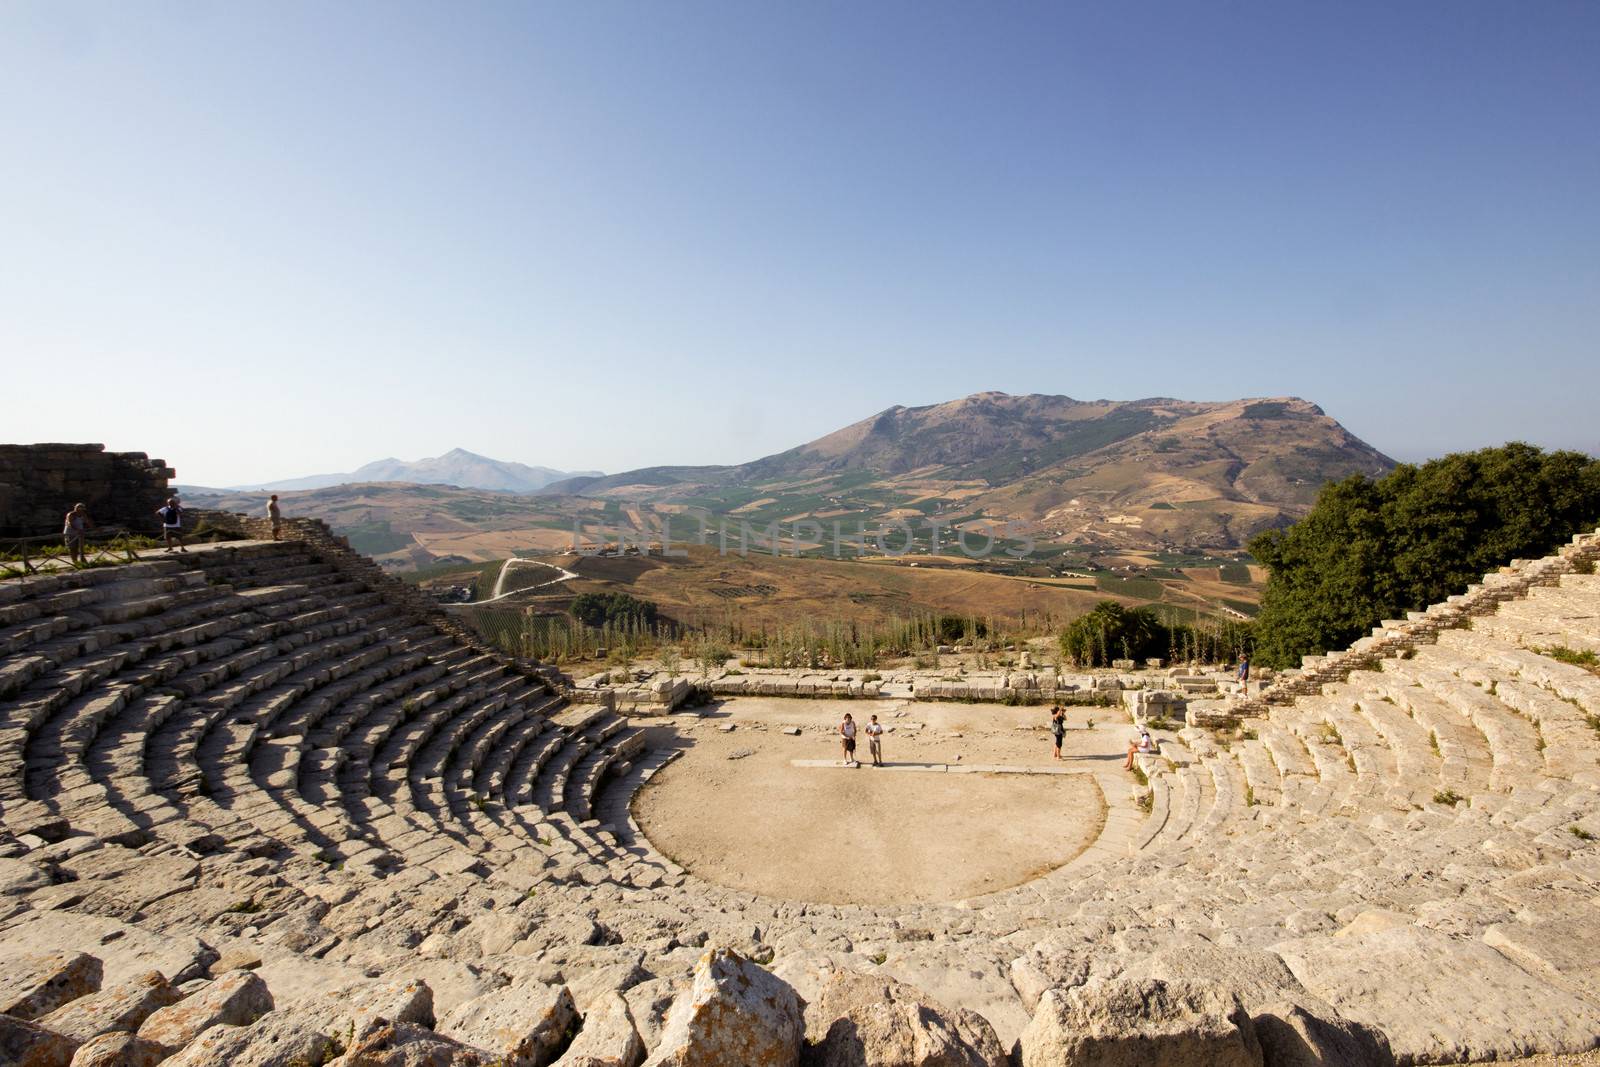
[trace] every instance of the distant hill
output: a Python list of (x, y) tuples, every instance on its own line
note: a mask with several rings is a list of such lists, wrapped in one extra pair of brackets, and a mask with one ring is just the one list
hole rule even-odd
[[(471, 453), (451, 453), (468, 461), (449, 472), (407, 470), (405, 481), (354, 482), (296, 492), (279, 482), (285, 515), (320, 517), (387, 566), (409, 569), (451, 559), (486, 561), (518, 553), (558, 551), (581, 538), (609, 542), (623, 531), (684, 541), (729, 524), (736, 541), (741, 521), (763, 530), (777, 521), (789, 537), (800, 519), (816, 524), (830, 541), (836, 521), (844, 534), (903, 521), (915, 535), (913, 554), (933, 555), (932, 527), (939, 526), (941, 552), (952, 552), (952, 532), (966, 531), (978, 546), (995, 524), (1010, 523), (1014, 542), (1033, 541), (1034, 577), (1114, 583), (1117, 592), (1139, 575), (1183, 583), (1207, 604), (1253, 611), (1253, 605), (1197, 582), (1202, 571), (1218, 582), (1216, 553), (1232, 553), (1261, 529), (1288, 524), (1306, 513), (1323, 483), (1355, 473), (1382, 474), (1394, 463), (1306, 400), (1291, 398), (1196, 402), (1160, 398), (1125, 402), (982, 393), (944, 404), (893, 408), (785, 452), (738, 465), (652, 468), (611, 475), (579, 474), (531, 492), (455, 486), (484, 476), (470, 471)], [(265, 504), (260, 490), (189, 491), (185, 495), (195, 505), (258, 513)], [(1255, 579), (1241, 567), (1231, 574), (1242, 590)], [(399, 473), (376, 464), (363, 468), (381, 479)], [(418, 477), (450, 478), (457, 485), (419, 483)]]
[(744, 464), (721, 467), (660, 467), (552, 483), (540, 495), (595, 498), (695, 513), (747, 516), (753, 521), (935, 519), (945, 523), (1022, 521), (1047, 541), (1110, 547), (1237, 546), (1261, 528), (1287, 523), (1305, 512), (1323, 483), (1355, 473), (1380, 474), (1395, 466), (1391, 459), (1357, 438), (1309, 401), (1293, 397), (1204, 402), (1157, 398), (1123, 402), (987, 392), (936, 405), (892, 408), (796, 448)]
[(440, 456), (409, 462), (393, 458), (381, 459), (364, 465), (354, 472), (316, 475), (231, 487), (230, 491), (290, 491), (319, 489), (339, 485), (369, 483), (405, 483), (429, 485), (451, 485), (499, 492), (526, 493), (537, 491), (552, 483), (576, 477), (599, 476), (599, 472), (565, 472), (549, 468), (493, 459), (458, 448)]

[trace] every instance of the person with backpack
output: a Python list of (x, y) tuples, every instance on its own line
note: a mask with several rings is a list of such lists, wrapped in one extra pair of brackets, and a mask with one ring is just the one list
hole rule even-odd
[(155, 513), (161, 519), (163, 528), (163, 538), (167, 546), (165, 551), (171, 552), (175, 542), (180, 552), (187, 552), (182, 533), (182, 509), (176, 497), (169, 497), (166, 504)]
[(1063, 758), (1061, 752), (1066, 726), (1066, 720), (1064, 710), (1061, 706), (1057, 705), (1052, 708), (1050, 726), (1054, 744), (1053, 753), (1053, 758), (1059, 760)]

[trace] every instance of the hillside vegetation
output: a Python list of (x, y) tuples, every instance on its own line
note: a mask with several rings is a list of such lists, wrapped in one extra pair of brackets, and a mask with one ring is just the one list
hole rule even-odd
[(1161, 398), (1122, 402), (988, 392), (922, 408), (895, 407), (792, 450), (740, 465), (721, 467), (661, 467), (557, 483), (544, 493), (645, 509), (695, 520), (733, 517), (756, 524), (811, 519), (830, 524), (906, 520), (919, 528), (932, 519), (957, 530), (1009, 523), (1042, 543), (1134, 548), (1236, 547), (1260, 529), (1286, 524), (1306, 512), (1323, 483), (1357, 473), (1382, 475), (1393, 462), (1345, 430), (1315, 405), (1297, 398), (1204, 403)]
[(1577, 533), (1600, 524), (1600, 461), (1575, 451), (1546, 452), (1527, 444), (1453, 454), (1421, 465), (1402, 465), (1378, 480), (1358, 474), (1325, 487), (1308, 515), (1287, 529), (1264, 532), (1250, 543), (1251, 552), (1271, 573), (1262, 596), (1256, 647), (1262, 661), (1273, 666), (1298, 666), (1300, 657), (1346, 646), (1386, 618), (1397, 618), (1462, 591), (1485, 573), (1516, 559), (1545, 555)]

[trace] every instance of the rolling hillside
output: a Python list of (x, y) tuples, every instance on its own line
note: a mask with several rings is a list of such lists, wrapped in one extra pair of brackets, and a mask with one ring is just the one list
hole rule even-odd
[(1381, 474), (1394, 462), (1347, 431), (1313, 404), (1294, 398), (1202, 403), (1167, 399), (1083, 402), (1060, 396), (981, 393), (944, 404), (915, 408), (896, 407), (794, 449), (741, 465), (722, 467), (662, 467), (554, 483), (541, 496), (620, 502), (669, 514), (746, 519), (759, 524), (803, 519), (867, 523), (934, 520), (957, 528), (1011, 522), (1040, 542), (1109, 548), (1236, 548), (1259, 529), (1286, 524), (1305, 512), (1323, 483), (1356, 473)]

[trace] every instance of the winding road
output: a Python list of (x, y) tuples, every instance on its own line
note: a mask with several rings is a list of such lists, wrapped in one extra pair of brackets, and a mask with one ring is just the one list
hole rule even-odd
[[(577, 574), (555, 565), (517, 557), (511, 557), (504, 561), (489, 598), (458, 606), (474, 606), (493, 603), (514, 595), (541, 589), (579, 577)], [(509, 591), (504, 589), (507, 576), (514, 565), (541, 567), (555, 572), (558, 576), (546, 582)]]

